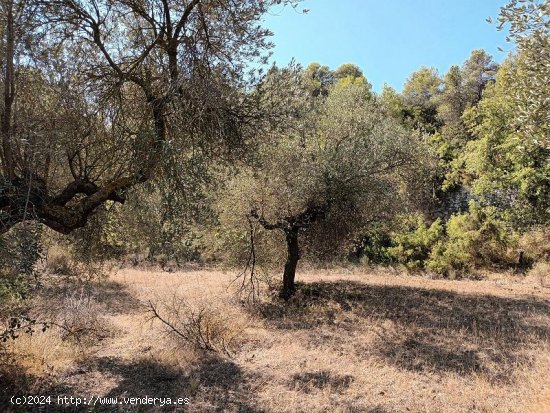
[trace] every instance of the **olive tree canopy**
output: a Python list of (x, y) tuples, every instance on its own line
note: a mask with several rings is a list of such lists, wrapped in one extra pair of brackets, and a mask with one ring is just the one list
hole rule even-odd
[(263, 60), (269, 47), (269, 31), (260, 26), (261, 17), (276, 0), (185, 0), (3, 0), (0, 12), (2, 67), (0, 85), (3, 89), (0, 131), (0, 232), (4, 232), (23, 220), (36, 219), (57, 231), (66, 233), (83, 226), (96, 208), (107, 201), (124, 202), (126, 192), (135, 185), (148, 180), (163, 167), (168, 152), (201, 151), (210, 155), (224, 155), (237, 149), (245, 140), (258, 114), (247, 90), (249, 62)]
[[(398, 173), (403, 166), (414, 163), (414, 144), (404, 129), (392, 118), (384, 114), (372, 94), (368, 83), (362, 76), (335, 84), (326, 98), (321, 96), (312, 98), (305, 86), (303, 94), (297, 93), (300, 87), (294, 88), (295, 108), (310, 108), (306, 111), (293, 110), (288, 98), (283, 100), (289, 112), (285, 125), (274, 129), (259, 150), (257, 166), (242, 170), (230, 185), (223, 214), (244, 217), (260, 224), (265, 230), (279, 230), (285, 234), (287, 246), (287, 260), (284, 271), (282, 297), (287, 299), (293, 294), (296, 265), (300, 257), (299, 235), (305, 233), (336, 246), (364, 230), (370, 223), (391, 217), (393, 212), (401, 203), (398, 198), (403, 182)], [(281, 76), (289, 77), (288, 69), (281, 71)], [(314, 100), (310, 105), (304, 104), (303, 99)]]

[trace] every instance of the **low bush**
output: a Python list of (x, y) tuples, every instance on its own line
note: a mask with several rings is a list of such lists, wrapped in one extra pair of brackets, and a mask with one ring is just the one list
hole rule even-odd
[(16, 275), (37, 276), (37, 265), (43, 257), (44, 253), (42, 239), (42, 228), (40, 224), (33, 222), (25, 222), (18, 225), (5, 234), (0, 239), (0, 276), (11, 275)]
[(52, 247), (48, 252), (45, 265), (45, 269), (52, 274), (69, 276), (73, 274), (75, 269), (71, 258), (69, 252), (65, 250), (58, 247)]
[(427, 225), (422, 216), (410, 216), (405, 218), (401, 225), (400, 231), (393, 234), (392, 241), (393, 246), (387, 249), (389, 255), (397, 262), (404, 265), (409, 269), (414, 270), (423, 270), (435, 244), (442, 240), (444, 233), (444, 227), (440, 219), (435, 220), (431, 225)]
[(69, 293), (63, 298), (61, 307), (56, 315), (52, 324), (61, 329), (63, 340), (72, 340), (79, 344), (88, 343), (92, 341), (104, 338), (108, 335), (108, 327), (105, 320), (101, 315), (101, 308), (93, 296), (81, 289), (82, 290)]
[(110, 261), (103, 257), (94, 256), (87, 256), (78, 251), (76, 253), (63, 243), (59, 243), (49, 247), (44, 267), (47, 273), (54, 275), (63, 276), (74, 282), (81, 283), (86, 283), (94, 281), (101, 281), (107, 278), (109, 273), (113, 271), (115, 261)]
[(216, 352), (231, 355), (239, 346), (242, 342), (245, 326), (240, 315), (206, 303), (191, 305), (186, 300), (175, 297), (171, 303), (163, 303), (159, 304), (149, 303), (149, 309), (152, 319), (158, 319), (166, 329), (167, 333), (195, 349), (199, 350)]
[(550, 262), (550, 227), (545, 227), (543, 228), (537, 228), (525, 233), (519, 238), (518, 245), (519, 249), (524, 252), (526, 258), (531, 264), (536, 262), (543, 261)]
[(476, 268), (507, 263), (506, 252), (511, 240), (510, 234), (504, 224), (499, 220), (495, 209), (491, 207), (482, 208), (471, 201), (468, 212), (452, 216), (446, 224), (446, 236), (435, 244), (426, 263), (428, 269), (443, 275), (464, 275)]
[(550, 287), (550, 263), (542, 261), (535, 263), (532, 269), (528, 272), (527, 277), (533, 280), (539, 284), (543, 287)]
[(18, 276), (13, 278), (0, 278), (0, 320), (24, 312), (28, 306), (28, 299), (32, 296), (33, 288), (26, 277)]

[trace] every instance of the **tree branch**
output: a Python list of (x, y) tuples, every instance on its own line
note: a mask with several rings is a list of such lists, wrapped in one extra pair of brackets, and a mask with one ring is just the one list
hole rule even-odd
[(181, 32), (185, 25), (189, 16), (194, 8), (195, 8), (200, 1), (201, 0), (193, 0), (185, 9), (183, 13), (174, 30), (174, 34), (173, 36), (176, 41), (177, 41), (181, 33)]

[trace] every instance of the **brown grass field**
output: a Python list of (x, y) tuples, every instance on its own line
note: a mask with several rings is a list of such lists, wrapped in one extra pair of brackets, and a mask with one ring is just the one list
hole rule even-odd
[[(435, 280), (380, 270), (324, 270), (298, 273), (300, 284), (297, 296), (288, 304), (266, 299), (254, 306), (242, 305), (234, 296), (233, 272), (193, 270), (170, 273), (124, 269), (112, 274), (109, 279), (79, 287), (51, 281), (32, 305), (36, 314), (70, 327), (67, 331), (54, 327), (42, 333), (21, 337), (9, 344), (6, 357), (12, 360), (0, 369), (1, 399), (0, 411), (93, 411), (286, 412), (363, 412), (378, 413), (403, 412), (506, 412), (537, 413), (550, 412), (550, 289), (534, 281), (508, 275), (491, 274), (480, 281)], [(28, 408), (17, 410), (5, 401), (14, 392), (33, 394), (78, 396), (187, 397), (191, 400), (186, 407), (118, 406)], [(159, 312), (172, 320), (176, 312), (167, 312), (183, 300), (186, 306), (179, 309), (181, 318), (198, 309), (208, 309), (206, 320), (212, 341), (227, 339), (224, 351), (203, 351), (174, 338), (158, 320), (150, 321), (149, 302), (157, 306)]]

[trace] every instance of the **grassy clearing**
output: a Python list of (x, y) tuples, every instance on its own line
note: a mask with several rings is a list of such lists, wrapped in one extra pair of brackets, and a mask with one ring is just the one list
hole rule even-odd
[[(16, 341), (7, 350), (18, 369), (3, 368), (3, 395), (17, 387), (42, 392), (68, 395), (190, 397), (191, 403), (186, 410), (193, 412), (223, 411), (274, 412), (534, 412), (550, 412), (550, 290), (531, 278), (519, 280), (506, 275), (490, 274), (483, 281), (456, 281), (434, 280), (379, 271), (359, 272), (340, 270), (312, 271), (299, 274), (300, 290), (289, 304), (267, 300), (254, 307), (242, 306), (228, 287), (233, 275), (215, 271), (195, 271), (172, 273), (130, 270), (114, 273), (109, 280), (88, 285), (84, 296), (51, 287), (36, 304), (37, 312), (50, 308), (50, 317), (63, 321), (64, 305), (51, 306), (54, 301), (69, 303), (79, 311), (94, 312), (82, 318), (101, 332), (79, 342), (66, 336), (63, 329), (55, 329)], [(185, 303), (185, 311), (180, 314), (180, 322), (196, 309), (209, 308), (208, 322), (218, 326), (216, 316), (227, 325), (222, 332), (231, 336), (238, 332), (237, 344), (229, 353), (206, 351), (174, 339), (159, 321), (149, 321), (148, 302), (156, 303), (160, 310), (169, 303)], [(150, 408), (133, 408), (127, 411), (157, 411)]]

